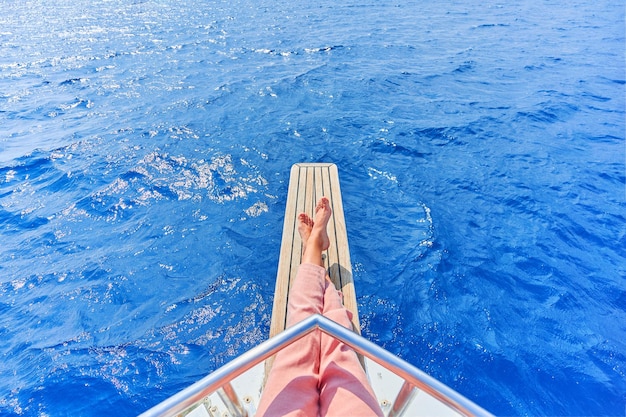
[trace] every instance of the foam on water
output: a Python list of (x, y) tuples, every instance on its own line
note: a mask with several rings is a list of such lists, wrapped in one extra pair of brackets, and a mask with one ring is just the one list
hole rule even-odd
[(626, 228), (624, 126), (624, 9), (610, 2), (494, 3), (363, 2), (209, 1), (152, 2), (37, 0), (4, 4), (0, 19), (0, 399), (2, 415), (135, 415), (267, 338), (290, 165), (302, 161), (328, 161), (338, 164), (364, 334), (498, 415), (624, 415), (626, 367)]

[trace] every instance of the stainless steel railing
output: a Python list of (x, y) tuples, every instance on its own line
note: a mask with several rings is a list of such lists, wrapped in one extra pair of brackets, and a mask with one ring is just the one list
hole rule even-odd
[(192, 385), (140, 415), (140, 417), (174, 416), (220, 389), (227, 393), (232, 391), (230, 381), (278, 352), (285, 347), (314, 331), (319, 330), (339, 340), (359, 353), (389, 370), (405, 380), (405, 382), (391, 407), (392, 414), (400, 415), (414, 396), (417, 388), (425, 392), (463, 416), (491, 416), (490, 413), (442, 383), (405, 361), (357, 334), (321, 315), (313, 315), (241, 355)]

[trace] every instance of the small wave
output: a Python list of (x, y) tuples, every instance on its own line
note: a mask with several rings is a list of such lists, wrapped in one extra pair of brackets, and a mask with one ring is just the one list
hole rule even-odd
[(538, 104), (538, 109), (530, 111), (521, 111), (517, 112), (516, 118), (521, 120), (526, 119), (534, 122), (552, 124), (561, 121), (565, 121), (580, 111), (580, 108), (576, 105), (563, 102), (558, 103), (548, 102)]
[(83, 85), (89, 81), (90, 80), (87, 78), (72, 78), (66, 80), (59, 83), (60, 86)]
[(379, 170), (372, 167), (369, 167), (367, 170), (369, 176), (373, 179), (378, 179), (376, 178), (382, 177), (387, 179), (392, 182), (397, 183), (397, 177), (394, 175), (388, 172)]
[(476, 61), (465, 61), (465, 62), (457, 67), (453, 72), (454, 73), (463, 73), (473, 71), (476, 65)]
[(342, 45), (335, 45), (333, 46), (329, 46), (313, 48), (306, 48), (303, 50), (307, 53), (314, 54), (312, 53), (329, 52), (335, 50), (344, 48), (344, 46)]
[(244, 210), (247, 215), (251, 217), (257, 217), (266, 212), (269, 210), (267, 204), (263, 202), (257, 202), (250, 207)]
[(489, 23), (487, 24), (481, 24), (473, 27), (473, 29), (496, 28), (497, 27), (510, 27), (510, 24), (498, 23)]
[(428, 153), (419, 151), (408, 146), (401, 145), (393, 141), (383, 138), (381, 138), (374, 142), (370, 145), (370, 149), (374, 152), (381, 153), (398, 154), (412, 158), (424, 158)]

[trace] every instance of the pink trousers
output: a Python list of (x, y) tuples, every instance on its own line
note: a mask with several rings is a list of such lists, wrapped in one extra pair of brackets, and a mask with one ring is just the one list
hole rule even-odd
[[(311, 417), (324, 416), (382, 416), (383, 414), (356, 354), (351, 348), (318, 330), (297, 341), (277, 354), (268, 378), (257, 412), (256, 416), (307, 416)], [(340, 294), (326, 278), (326, 271), (323, 267), (312, 264), (301, 264), (290, 292), (286, 325), (291, 326), (313, 314), (322, 314), (328, 318), (348, 328), (352, 328), (350, 312), (343, 306)]]

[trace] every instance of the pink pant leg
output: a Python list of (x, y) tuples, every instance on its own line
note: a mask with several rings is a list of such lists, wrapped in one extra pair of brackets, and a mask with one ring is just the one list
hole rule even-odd
[[(377, 401), (366, 375), (356, 354), (353, 350), (337, 340), (323, 333), (321, 337), (320, 366), (320, 416), (383, 416), (382, 411)], [(327, 283), (325, 289), (324, 306), (323, 315), (341, 325), (352, 330), (351, 313), (343, 306), (339, 293), (331, 283)]]
[[(319, 332), (313, 332), (279, 352), (276, 356), (257, 410), (257, 416), (319, 416), (319, 390), (320, 338)], [(287, 318), (287, 327), (291, 326), (313, 314), (323, 314), (324, 288), (326, 272), (324, 268), (311, 264), (301, 264), (290, 291)]]

